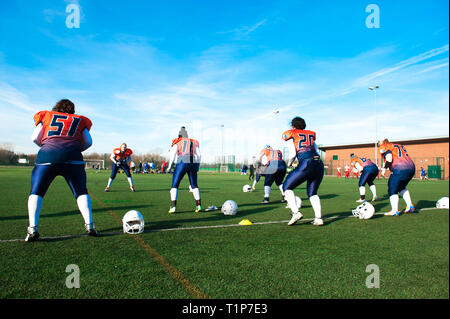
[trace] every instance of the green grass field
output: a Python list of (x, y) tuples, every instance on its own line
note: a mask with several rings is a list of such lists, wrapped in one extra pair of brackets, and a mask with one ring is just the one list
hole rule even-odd
[[(31, 243), (5, 240), (24, 238), (28, 222), (27, 205), (31, 168), (0, 167), (0, 298), (243, 298), (449, 298), (449, 210), (422, 210), (415, 214), (392, 217), (377, 215), (369, 221), (350, 218), (329, 218), (334, 216), (349, 217), (358, 197), (357, 179), (347, 180), (325, 177), (320, 189), (325, 226), (319, 227), (310, 224), (313, 212), (302, 185), (296, 192), (303, 200), (302, 212), (306, 218), (293, 226), (286, 226), (291, 212), (281, 203), (278, 189), (273, 187), (270, 205), (259, 204), (263, 197), (263, 182), (259, 183), (255, 192), (243, 194), (242, 186), (248, 183), (247, 177), (236, 174), (201, 173), (199, 177), (203, 206), (215, 205), (220, 207), (225, 200), (234, 199), (240, 209), (236, 216), (225, 216), (219, 211), (193, 213), (194, 202), (185, 177), (180, 188), (177, 214), (168, 215), (171, 175), (140, 175), (134, 177), (136, 192), (132, 193), (123, 174), (118, 175), (109, 193), (103, 192), (109, 173), (88, 171), (88, 186), (92, 199), (94, 222), (103, 236), (96, 238), (84, 236), (63, 236), (84, 234), (83, 220), (70, 191), (62, 177), (58, 177), (51, 186), (45, 198), (39, 224), (42, 241)], [(408, 187), (417, 208), (434, 207), (437, 200), (448, 195), (449, 181), (412, 181)], [(146, 232), (136, 236), (121, 233), (120, 218), (131, 209), (140, 210), (146, 221)], [(381, 200), (374, 205), (378, 213), (390, 210), (386, 179), (376, 183)], [(74, 263), (80, 268), (80, 288), (68, 289), (65, 284), (68, 275), (65, 267)], [(368, 264), (377, 264), (380, 271), (380, 288), (367, 289), (366, 283)], [(224, 227), (238, 224), (244, 218), (254, 223), (273, 222), (248, 226)], [(400, 199), (400, 208), (404, 209), (404, 202)]]

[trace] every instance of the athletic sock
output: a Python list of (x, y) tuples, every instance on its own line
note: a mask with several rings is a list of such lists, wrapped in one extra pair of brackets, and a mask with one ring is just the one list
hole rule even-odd
[(299, 210), (296, 203), (296, 200), (294, 192), (291, 190), (286, 190), (285, 193), (285, 199), (287, 200), (289, 208), (291, 209), (292, 214), (298, 213)]
[(200, 192), (198, 186), (196, 189), (195, 187), (192, 191), (193, 195), (195, 200), (200, 200), (201, 196), (200, 198)]
[(398, 207), (399, 197), (396, 193), (395, 195), (391, 195), (390, 197), (390, 201), (392, 209), (392, 212), (398, 212)]
[(320, 199), (318, 195), (313, 195), (315, 196), (311, 196), (309, 199), (313, 208), (315, 216), (315, 218), (321, 219), (322, 218), (321, 211), (321, 204)]
[(271, 187), (269, 186), (264, 186), (264, 191), (265, 195), (264, 196), (265, 198), (269, 198), (270, 196)]
[(400, 194), (403, 198), (405, 201), (408, 208), (412, 206), (412, 202), (410, 194), (408, 190), (406, 189), (404, 189), (404, 190), (400, 192)]
[(377, 197), (376, 191), (376, 187), (375, 185), (371, 185), (370, 188), (371, 191), (373, 195), (373, 198)]
[(29, 227), (37, 227), (40, 214), (42, 207), (42, 203), (43, 199), (41, 196), (33, 194), (29, 196), (28, 201), (28, 205), (29, 223)]
[(177, 200), (178, 189), (176, 188), (171, 188), (170, 193), (171, 200), (172, 202)]
[(365, 191), (366, 191), (364, 186), (360, 186), (359, 189), (360, 195), (362, 200), (363, 198), (364, 200), (363, 196), (365, 196)]
[(284, 196), (283, 185), (282, 183), (280, 186), (279, 184), (280, 193), (281, 191), (282, 196)]
[(132, 177), (129, 177), (127, 178), (129, 183), (130, 187), (133, 187), (133, 184)]
[(92, 224), (92, 217), (91, 200), (89, 195), (87, 194), (83, 194), (85, 195), (80, 195), (77, 199), (77, 204), (80, 211), (86, 224)]
[(109, 178), (107, 186), (109, 188), (111, 185), (113, 181), (113, 179), (111, 178)]

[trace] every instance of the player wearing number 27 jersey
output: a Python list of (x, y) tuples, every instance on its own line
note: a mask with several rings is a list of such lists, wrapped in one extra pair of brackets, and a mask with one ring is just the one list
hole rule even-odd
[(28, 201), (29, 224), (26, 241), (34, 241), (39, 238), (38, 221), (42, 205), (43, 198), (54, 178), (59, 175), (64, 177), (77, 201), (79, 209), (84, 219), (86, 231), (91, 235), (97, 235), (92, 219), (91, 202), (86, 186), (86, 176), (83, 158), (81, 153), (92, 145), (92, 140), (89, 133), (92, 123), (88, 118), (75, 114), (75, 105), (69, 100), (60, 100), (51, 111), (41, 111), (34, 115), (35, 129), (32, 136), (32, 141), (40, 147), (31, 177), (31, 189)]
[(414, 163), (409, 156), (404, 146), (399, 144), (394, 144), (385, 139), (379, 143), (380, 152), (384, 159), (383, 169), (391, 169), (391, 174), (388, 183), (388, 192), (390, 199), (392, 210), (384, 215), (391, 216), (399, 216), (398, 205), (399, 198), (398, 193), (402, 196), (406, 203), (406, 209), (402, 212), (407, 213), (414, 212), (414, 206), (413, 206), (410, 194), (406, 187), (409, 182), (415, 175), (415, 167)]
[(323, 162), (321, 161), (316, 143), (316, 133), (313, 131), (305, 130), (306, 126), (304, 119), (297, 117), (291, 121), (292, 129), (283, 133), (282, 138), (288, 142), (288, 146), (290, 159), (288, 165), (291, 167), (296, 158), (299, 161), (297, 167), (287, 176), (283, 184), (283, 189), (285, 197), (292, 212), (292, 218), (287, 225), (292, 225), (303, 217), (299, 210), (296, 200), (295, 195), (293, 190), (302, 183), (307, 182), (307, 193), (313, 208), (315, 215), (314, 225), (323, 225), (321, 214), (321, 206), (320, 199), (317, 192), (323, 178), (324, 170)]

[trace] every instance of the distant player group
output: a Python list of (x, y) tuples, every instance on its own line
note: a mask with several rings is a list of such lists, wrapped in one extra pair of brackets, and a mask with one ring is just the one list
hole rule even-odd
[[(88, 118), (75, 114), (75, 106), (70, 100), (62, 99), (49, 111), (40, 111), (34, 116), (35, 129), (32, 135), (32, 141), (40, 147), (31, 177), (31, 189), (28, 201), (29, 224), (25, 241), (30, 242), (39, 239), (38, 222), (44, 195), (55, 177), (59, 175), (64, 177), (76, 199), (78, 207), (83, 217), (87, 233), (91, 236), (98, 236), (92, 218), (91, 200), (86, 187), (86, 176), (82, 153), (92, 145), (92, 139), (89, 132), (92, 124)], [(324, 165), (320, 157), (316, 142), (316, 132), (306, 129), (306, 122), (300, 117), (295, 117), (291, 122), (291, 128), (282, 134), (282, 139), (287, 142), (290, 156), (287, 165), (282, 158), (282, 152), (267, 145), (258, 155), (261, 166), (253, 185), (253, 190), (260, 177), (264, 175), (264, 198), (262, 203), (269, 203), (271, 186), (275, 183), (279, 188), (282, 195), (282, 202), (286, 202), (292, 213), (292, 217), (287, 225), (293, 225), (304, 216), (299, 211), (301, 204), (300, 198), (295, 196), (294, 190), (306, 181), (306, 191), (315, 215), (313, 225), (323, 225), (320, 200), (318, 190), (324, 176)], [(177, 137), (172, 142), (168, 172), (175, 163), (170, 192), (171, 203), (169, 213), (176, 213), (178, 190), (181, 181), (187, 173), (195, 204), (195, 212), (202, 211), (200, 191), (196, 180), (200, 165), (201, 157), (198, 141), (188, 137), (186, 129), (182, 127)], [(391, 216), (399, 216), (399, 194), (404, 198), (407, 207), (402, 213), (409, 213), (415, 210), (406, 186), (415, 174), (415, 166), (402, 145), (392, 144), (386, 139), (379, 143), (380, 152), (384, 159), (382, 173), (387, 169), (391, 170), (388, 185), (388, 192), (392, 209), (384, 215)], [(351, 165), (361, 173), (359, 184), (360, 197), (357, 202), (365, 202), (365, 185), (368, 184), (373, 196), (372, 201), (377, 200), (376, 189), (374, 181), (380, 170), (371, 160), (351, 154)], [(111, 156), (113, 168), (105, 190), (107, 193), (120, 168), (125, 172), (131, 191), (135, 191), (129, 165), (133, 152), (123, 142), (119, 148), (115, 148)], [(299, 164), (287, 175), (288, 166), (292, 168), (296, 159)]]

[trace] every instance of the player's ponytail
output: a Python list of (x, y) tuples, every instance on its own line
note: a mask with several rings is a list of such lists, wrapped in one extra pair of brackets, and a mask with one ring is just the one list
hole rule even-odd
[(63, 99), (59, 101), (56, 104), (52, 109), (52, 111), (70, 114), (74, 114), (75, 112), (75, 107), (74, 103), (67, 99)]

